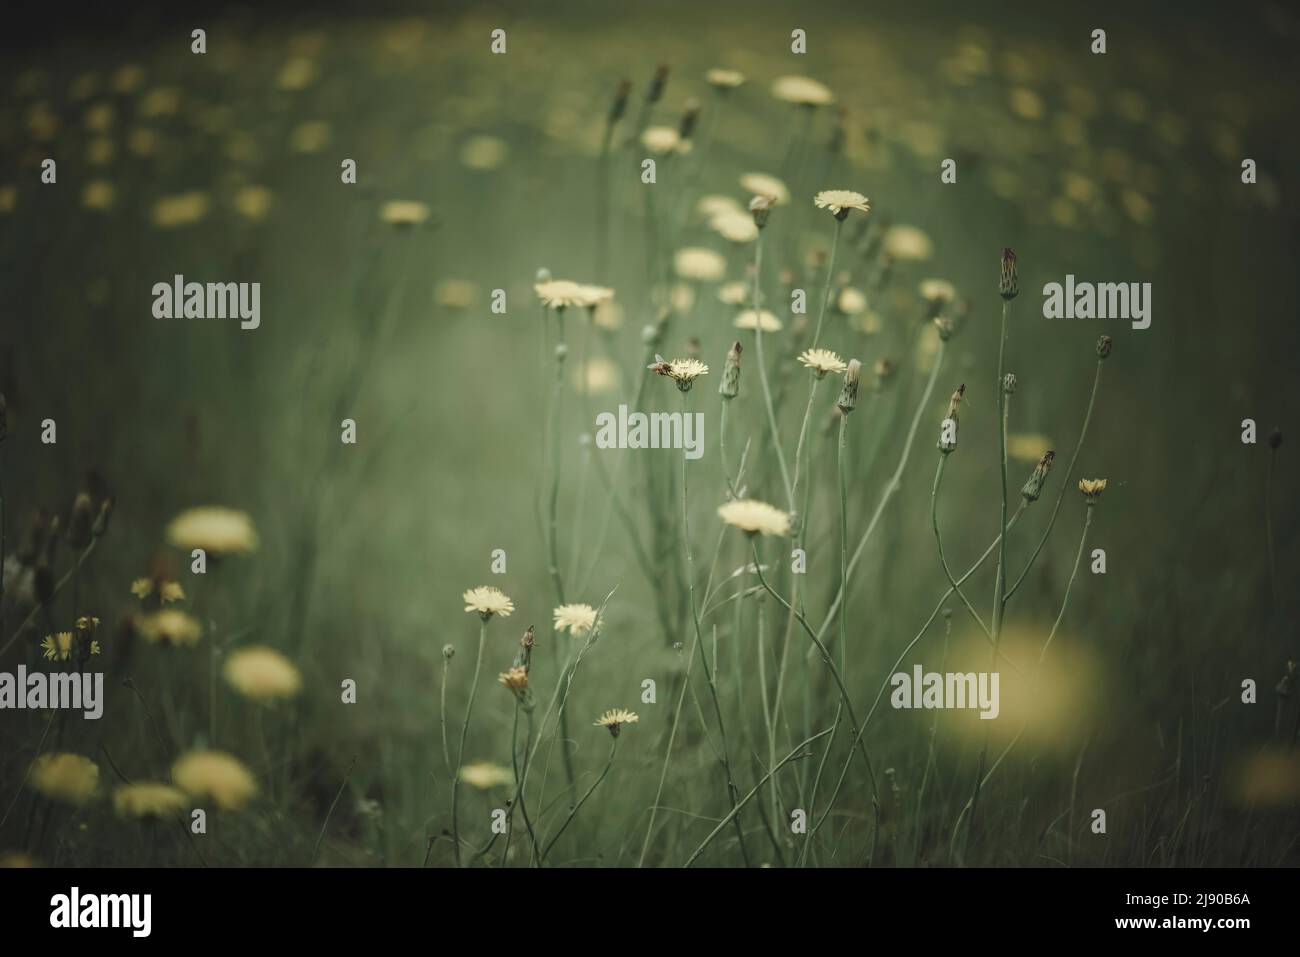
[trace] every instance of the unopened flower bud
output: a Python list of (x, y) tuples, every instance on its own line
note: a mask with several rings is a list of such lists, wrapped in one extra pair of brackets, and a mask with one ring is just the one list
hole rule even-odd
[(1008, 373), (1004, 376), (1002, 385), (1004, 393), (1009, 395), (1014, 394), (1017, 388), (1018, 382), (1017, 376), (1013, 373)]
[(949, 454), (956, 449), (957, 444), (959, 417), (959, 407), (964, 398), (965, 386), (963, 382), (950, 398), (950, 403), (945, 417), (941, 424), (940, 436), (937, 445), (938, 450), (945, 455)]
[(725, 399), (731, 399), (736, 397), (739, 391), (740, 369), (740, 363), (742, 348), (740, 341), (735, 341), (726, 356), (722, 379), (718, 393)]
[(938, 317), (933, 320), (935, 326), (942, 341), (948, 341), (952, 336), (954, 332), (954, 324), (950, 319), (943, 317)]
[(654, 76), (648, 89), (646, 98), (648, 103), (652, 104), (658, 102), (662, 97), (669, 73), (669, 67), (665, 64), (660, 64), (656, 69)]
[(535, 274), (535, 282), (539, 284), (552, 281), (552, 274), (548, 267), (539, 267)]
[(770, 197), (762, 195), (756, 195), (750, 201), (749, 208), (755, 224), (760, 229), (764, 228), (767, 223), (773, 203)]
[(1100, 360), (1108, 357), (1111, 352), (1113, 344), (1113, 338), (1107, 335), (1103, 335), (1097, 340), (1096, 352)]
[(1018, 294), (1018, 274), (1016, 253), (1010, 248), (1004, 248), (1002, 252), (999, 285), (999, 294), (1005, 300), (1013, 300)]
[(629, 80), (623, 79), (619, 84), (616, 91), (616, 95), (607, 118), (608, 125), (612, 126), (620, 120), (625, 113), (632, 85)]
[(861, 366), (860, 361), (855, 358), (850, 360), (846, 368), (843, 387), (836, 406), (842, 413), (847, 414), (855, 409), (859, 389)]
[(68, 541), (72, 548), (78, 550), (83, 549), (91, 543), (91, 529), (94, 521), (95, 513), (90, 496), (83, 491), (77, 495), (74, 502), (68, 528)]
[(1055, 450), (1047, 450), (1034, 469), (1031, 475), (1022, 488), (1021, 493), (1027, 502), (1034, 502), (1040, 497), (1047, 478), (1052, 466), (1055, 456)]
[(444, 659), (448, 661), (453, 658), (456, 652), (455, 646), (449, 643), (444, 645), (442, 652)]

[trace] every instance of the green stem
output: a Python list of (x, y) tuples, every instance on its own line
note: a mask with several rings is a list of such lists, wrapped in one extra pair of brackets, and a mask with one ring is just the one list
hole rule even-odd
[(482, 661), (487, 624), (487, 619), (482, 619), (480, 625), (476, 661), (461, 731), (456, 772), (452, 783), (452, 827), (455, 858), (458, 867), (462, 865), (461, 845), (458, 820), (460, 775), (464, 764), (465, 748), (469, 724), (475, 699)]
[(754, 287), (752, 306), (755, 317), (755, 343), (761, 390), (763, 394), (773, 445), (790, 509), (794, 509), (793, 489), (784, 455), (767, 374), (763, 348), (762, 316), (760, 286), (763, 234), (761, 228), (755, 246)]
[(936, 540), (940, 561), (950, 586), (950, 591), (956, 593), (972, 617), (987, 637), (991, 637), (990, 631), (984, 623), (976, 610), (961, 590), (951, 571), (945, 556), (937, 513), (938, 494), (949, 454), (941, 453), (932, 490), (931, 507), (932, 526)]
[(597, 779), (581, 798), (570, 810), (568, 815), (555, 834), (544, 847), (539, 857), (539, 866), (544, 860), (546, 855), (558, 840), (583, 805), (607, 775), (612, 766), (617, 748), (618, 737), (614, 736), (608, 761)]
[(833, 236), (833, 241), (827, 270), (827, 274), (821, 307), (812, 343), (812, 348), (817, 348), (819, 344), (825, 315), (828, 307), (833, 277), (838, 244), (843, 223), (842, 219), (836, 217), (836, 224)]

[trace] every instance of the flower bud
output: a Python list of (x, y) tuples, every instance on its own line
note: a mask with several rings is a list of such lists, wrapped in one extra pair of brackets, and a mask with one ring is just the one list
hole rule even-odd
[(95, 512), (90, 496), (83, 491), (76, 496), (73, 506), (68, 528), (68, 541), (72, 548), (78, 550), (83, 549), (91, 543), (91, 530), (95, 516)]
[(1008, 395), (1014, 394), (1017, 388), (1018, 380), (1014, 373), (1008, 373), (1004, 376), (1002, 385), (1004, 393)]
[(999, 294), (1003, 299), (1008, 301), (1014, 299), (1018, 294), (1018, 274), (1016, 253), (1010, 248), (1004, 248), (1002, 252), (999, 285)]
[(669, 67), (665, 64), (660, 64), (656, 69), (654, 76), (648, 89), (646, 98), (648, 103), (652, 104), (658, 102), (662, 97), (669, 73)]
[(1031, 475), (1022, 488), (1021, 493), (1026, 502), (1034, 502), (1040, 497), (1047, 478), (1052, 466), (1055, 456), (1055, 450), (1047, 450), (1034, 469)]
[(719, 390), (719, 394), (725, 399), (731, 399), (736, 397), (739, 391), (740, 363), (742, 348), (740, 341), (735, 341), (727, 354), (725, 362), (723, 375)]
[(760, 229), (764, 228), (767, 223), (773, 203), (771, 198), (763, 195), (756, 195), (750, 201), (749, 208), (755, 224)]
[(629, 80), (623, 79), (619, 84), (616, 91), (616, 95), (607, 118), (608, 125), (612, 126), (620, 120), (625, 113), (632, 85)]
[(442, 652), (444, 659), (449, 660), (454, 657), (456, 650), (454, 645), (450, 643), (444, 645)]
[(851, 412), (856, 406), (860, 380), (861, 364), (858, 359), (851, 359), (846, 368), (843, 387), (837, 403), (838, 409), (845, 414)]
[(1096, 350), (1097, 356), (1103, 360), (1108, 357), (1112, 350), (1113, 340), (1111, 336), (1103, 335), (1097, 340)]
[(950, 403), (945, 417), (941, 424), (941, 429), (937, 448), (945, 455), (950, 454), (957, 447), (957, 435), (959, 419), (959, 407), (964, 398), (965, 386), (963, 382), (950, 398)]
[(700, 108), (698, 100), (691, 99), (686, 104), (679, 126), (679, 138), (683, 143), (691, 138), (697, 124)]
[(951, 338), (954, 332), (954, 324), (950, 319), (943, 317), (936, 317), (933, 321), (941, 340), (945, 342)]

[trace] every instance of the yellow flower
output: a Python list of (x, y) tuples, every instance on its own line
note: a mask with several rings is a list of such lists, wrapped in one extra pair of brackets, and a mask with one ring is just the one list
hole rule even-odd
[(726, 503), (718, 509), (719, 517), (727, 524), (737, 528), (751, 535), (757, 534), (782, 536), (788, 534), (791, 523), (790, 515), (765, 502), (749, 499), (737, 499)]
[(635, 723), (640, 720), (636, 713), (623, 709), (610, 709), (600, 716), (594, 724), (608, 729), (613, 737), (618, 738), (622, 725)]
[(720, 234), (723, 238), (730, 242), (740, 244), (756, 241), (760, 231), (749, 213), (728, 211), (715, 214), (711, 217), (710, 227)]
[(492, 586), (479, 586), (463, 592), (463, 598), (466, 612), (477, 612), (485, 622), (494, 615), (508, 617), (514, 610), (513, 601), (499, 589)]
[(867, 300), (865, 295), (855, 287), (847, 286), (840, 291), (836, 304), (839, 311), (847, 315), (855, 315), (864, 311), (867, 306)]
[(153, 224), (161, 228), (173, 228), (198, 222), (206, 216), (209, 208), (209, 199), (205, 193), (194, 191), (162, 198), (154, 204), (151, 217)]
[(641, 139), (642, 144), (653, 153), (662, 154), (671, 152), (679, 147), (681, 140), (676, 128), (664, 126), (654, 126), (646, 129), (643, 133)]
[(884, 241), (884, 252), (898, 260), (925, 260), (931, 258), (933, 247), (929, 236), (918, 228), (907, 225), (894, 225), (886, 234)]
[(140, 818), (161, 817), (181, 811), (188, 807), (189, 801), (184, 792), (167, 784), (150, 782), (143, 782), (120, 787), (114, 792), (113, 801), (115, 811), (119, 816)]
[(711, 194), (701, 197), (696, 204), (696, 213), (703, 219), (707, 220), (720, 215), (736, 214), (747, 215), (741, 204), (734, 198), (730, 196), (717, 194)]
[(1038, 433), (1012, 433), (1007, 436), (1007, 451), (1010, 458), (1029, 463), (1036, 463), (1045, 451), (1054, 447), (1054, 443), (1046, 436)]
[(729, 305), (741, 306), (747, 304), (752, 288), (748, 282), (738, 280), (725, 283), (720, 286), (718, 292), (718, 298), (723, 302)]
[(1081, 479), (1078, 483), (1078, 487), (1081, 493), (1083, 493), (1089, 505), (1095, 504), (1099, 497), (1106, 488), (1108, 483), (1106, 479)]
[(44, 651), (44, 657), (50, 660), (67, 660), (71, 657), (73, 634), (67, 631), (45, 636), (40, 646)]
[(211, 797), (219, 807), (229, 810), (240, 810), (256, 795), (258, 788), (251, 772), (235, 757), (220, 751), (199, 749), (187, 753), (177, 760), (172, 768), (171, 776), (176, 786), (193, 797)]
[(919, 288), (919, 294), (926, 301), (932, 303), (945, 303), (950, 302), (956, 297), (956, 289), (951, 282), (941, 279), (926, 279), (921, 282)]
[(165, 643), (173, 646), (194, 645), (201, 636), (202, 630), (198, 621), (187, 613), (177, 609), (161, 609), (137, 618), (135, 623), (136, 631), (149, 643)]
[(239, 649), (230, 654), (225, 663), (223, 673), (226, 680), (234, 689), (247, 698), (264, 701), (297, 696), (301, 688), (301, 677), (299, 671), (288, 658), (271, 648), (260, 646), (252, 646)]
[(41, 754), (32, 765), (30, 780), (33, 788), (39, 793), (49, 798), (73, 804), (84, 804), (97, 794), (99, 781), (99, 769), (93, 761), (79, 755), (68, 753)]
[(551, 308), (562, 309), (572, 305), (584, 305), (583, 287), (578, 283), (567, 280), (549, 280), (534, 284), (535, 292), (544, 305)]
[(466, 783), (482, 790), (488, 790), (494, 787), (512, 784), (514, 779), (512, 771), (499, 765), (486, 762), (474, 762), (463, 766), (459, 770), (459, 778)]
[(709, 367), (697, 359), (675, 359), (667, 364), (667, 370), (661, 373), (676, 381), (681, 391), (687, 391), (695, 379), (709, 373)]
[(6, 869), (33, 868), (37, 866), (36, 859), (22, 852), (14, 851), (11, 851), (0, 854), (0, 868)]
[(817, 193), (814, 198), (815, 205), (819, 208), (827, 209), (838, 218), (843, 219), (849, 210), (857, 210), (865, 213), (869, 212), (869, 202), (867, 197), (857, 192), (848, 190), (825, 190)]
[(578, 284), (578, 290), (575, 303), (583, 308), (592, 309), (609, 302), (614, 298), (615, 292), (612, 288), (589, 284)]
[(162, 604), (185, 599), (183, 588), (179, 583), (172, 581), (164, 581), (146, 577), (135, 579), (131, 586), (131, 592), (142, 601), (156, 591)]
[(767, 197), (776, 205), (788, 204), (790, 200), (789, 190), (785, 183), (776, 177), (764, 173), (752, 172), (740, 176), (739, 185), (748, 192), (754, 195)]
[(718, 90), (725, 91), (740, 86), (745, 80), (744, 75), (738, 71), (729, 69), (714, 68), (707, 71), (705, 77), (708, 84)]
[(829, 88), (817, 81), (807, 77), (795, 75), (788, 75), (777, 78), (772, 85), (771, 92), (776, 99), (800, 105), (813, 107), (827, 105), (834, 102), (834, 97)]
[(799, 361), (808, 368), (812, 369), (818, 378), (822, 378), (828, 373), (842, 373), (847, 369), (847, 365), (843, 359), (831, 350), (820, 348), (806, 350), (798, 357)]
[(711, 282), (721, 280), (725, 274), (726, 264), (724, 257), (712, 250), (700, 247), (688, 247), (676, 251), (674, 258), (674, 269), (681, 278), (705, 282)]
[(221, 506), (202, 506), (183, 511), (168, 524), (165, 534), (167, 539), (174, 547), (186, 550), (200, 548), (210, 554), (218, 555), (251, 553), (258, 548), (258, 537), (250, 516), (245, 512)]
[(584, 634), (592, 630), (597, 621), (597, 612), (593, 607), (587, 604), (567, 604), (555, 608), (553, 614), (555, 631), (569, 630), (570, 634), (576, 636)]
[(268, 188), (257, 185), (249, 185), (239, 189), (235, 195), (233, 204), (236, 210), (247, 219), (254, 221), (260, 221), (264, 219), (270, 208), (272, 201), (272, 193)]
[(399, 227), (409, 227), (422, 224), (428, 220), (430, 213), (428, 205), (420, 201), (412, 200), (392, 200), (386, 202), (381, 206), (379, 215), (381, 220), (388, 224)]
[(528, 670), (522, 666), (514, 666), (506, 672), (499, 674), (498, 681), (518, 697), (522, 697), (523, 692), (528, 688)]
[(740, 313), (735, 319), (733, 324), (736, 328), (752, 330), (758, 328), (761, 323), (761, 332), (768, 333), (779, 332), (783, 327), (782, 323), (774, 314), (767, 310), (755, 310), (751, 309)]

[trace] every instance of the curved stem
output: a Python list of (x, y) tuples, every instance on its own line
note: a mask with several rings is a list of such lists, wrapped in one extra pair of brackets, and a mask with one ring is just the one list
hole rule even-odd
[(463, 766), (468, 727), (472, 713), (482, 661), (487, 623), (484, 619), (480, 625), (475, 667), (473, 674), (460, 737), (457, 766), (452, 787), (452, 827), (455, 858), (458, 868), (462, 863), (458, 818), (460, 773)]
[(791, 511), (794, 507), (793, 491), (788, 469), (786, 464), (766, 370), (766, 366), (763, 349), (763, 337), (761, 317), (761, 302), (760, 285), (763, 233), (761, 229), (755, 245), (754, 286), (752, 307), (755, 315), (755, 343), (761, 390), (763, 394), (772, 440), (789, 505)]
[(539, 865), (544, 861), (545, 857), (567, 828), (583, 805), (607, 775), (612, 766), (616, 752), (618, 739), (615, 735), (612, 743), (608, 761), (597, 779), (572, 808), (562, 824), (542, 850), (539, 857)]
[(932, 490), (931, 505), (932, 526), (936, 540), (940, 561), (950, 586), (950, 593), (956, 593), (970, 614), (986, 636), (991, 638), (991, 634), (974, 607), (961, 590), (951, 571), (945, 556), (937, 514), (938, 495), (948, 456), (941, 452)]

